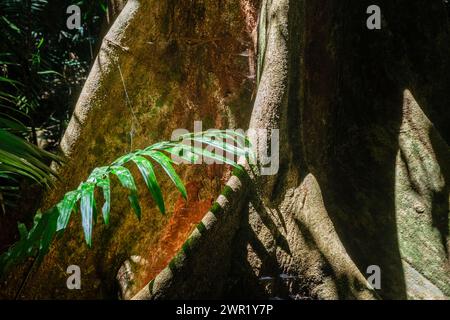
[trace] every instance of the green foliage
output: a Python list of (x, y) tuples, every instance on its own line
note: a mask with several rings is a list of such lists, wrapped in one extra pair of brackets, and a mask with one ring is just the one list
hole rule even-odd
[[(178, 141), (160, 142), (141, 150), (137, 150), (119, 158), (108, 166), (95, 168), (91, 173), (86, 181), (82, 182), (76, 190), (68, 192), (58, 204), (44, 213), (38, 212), (35, 217), (33, 227), (28, 231), (24, 224), (19, 224), (20, 240), (0, 257), (0, 270), (2, 274), (8, 267), (25, 260), (27, 257), (37, 255), (38, 261), (46, 254), (55, 235), (64, 231), (68, 226), (73, 211), (80, 211), (85, 240), (88, 246), (92, 246), (92, 237), (93, 227), (97, 220), (97, 208), (95, 194), (95, 189), (101, 189), (103, 193), (102, 217), (106, 225), (110, 220), (111, 198), (111, 176), (116, 176), (123, 187), (128, 190), (130, 204), (138, 219), (142, 218), (137, 189), (133, 176), (126, 165), (132, 164), (136, 165), (143, 178), (150, 193), (162, 214), (166, 212), (162, 193), (155, 172), (155, 164), (162, 168), (185, 199), (187, 198), (187, 193), (184, 185), (174, 168), (175, 162), (167, 155), (172, 155), (191, 163), (197, 162), (200, 157), (212, 159), (222, 163), (230, 164), (236, 168), (240, 168), (235, 161), (228, 159), (226, 155), (247, 157), (249, 153), (249, 143), (246, 137), (235, 132), (215, 130), (206, 132), (182, 135)], [(185, 142), (196, 142), (206, 146), (205, 148), (193, 147)], [(218, 152), (209, 151), (210, 148), (216, 150), (225, 150), (226, 154), (222, 155)]]
[(57, 177), (56, 173), (46, 164), (52, 161), (60, 163), (63, 159), (51, 153), (40, 149), (26, 140), (13, 133), (14, 132), (23, 132), (22, 125), (19, 121), (13, 118), (0, 115), (0, 206), (1, 212), (6, 213), (6, 206), (15, 206), (14, 200), (18, 197), (18, 178), (27, 178), (41, 185), (48, 186), (52, 183), (52, 178)]
[(54, 172), (50, 167), (46, 165), (44, 161), (49, 160), (59, 161), (60, 159), (56, 156), (48, 152), (41, 150), (24, 140), (0, 128), (0, 173), (6, 175), (10, 175), (18, 174), (29, 178), (39, 183), (47, 185), (51, 182), (51, 175), (56, 176)]
[(100, 2), (83, 0), (76, 2), (81, 8), (83, 15), (81, 28), (76, 30), (68, 30), (66, 26), (66, 8), (75, 2), (69, 0), (52, 1), (44, 0), (1, 0), (0, 5), (0, 27), (2, 31), (0, 46), (0, 76), (15, 82), (16, 86), (6, 85), (0, 82), (0, 92), (9, 94), (8, 105), (30, 116), (24, 121), (30, 129), (29, 134), (33, 143), (37, 142), (37, 135), (34, 129), (39, 130), (42, 136), (46, 137), (51, 147), (56, 147), (67, 122), (70, 118), (73, 102), (86, 77), (90, 65), (95, 55), (95, 48), (104, 15)]
[(70, 117), (73, 103), (84, 80), (94, 55), (94, 48), (104, 15), (101, 3), (94, 1), (80, 0), (75, 3), (81, 7), (83, 14), (83, 26), (77, 30), (66, 30), (66, 7), (74, 2), (67, 0), (56, 1), (40, 0), (1, 0), (0, 5), (0, 27), (2, 31), (0, 45), (0, 212), (6, 213), (8, 207), (15, 206), (19, 193), (19, 183), (26, 177), (44, 186), (48, 186), (54, 174), (47, 164), (54, 160), (61, 161), (57, 157), (34, 146), (38, 145), (48, 150), (55, 150), (59, 143), (60, 138)]
[[(53, 154), (40, 149), (23, 138), (27, 132), (27, 127), (18, 119), (24, 116), (24, 113), (7, 104), (16, 102), (18, 98), (3, 91), (0, 91), (0, 108), (0, 210), (5, 214), (7, 206), (14, 206), (14, 199), (17, 198), (18, 184), (18, 179), (22, 177), (31, 179), (39, 184), (46, 186), (50, 185), (52, 180), (52, 176), (57, 177), (53, 170), (46, 164), (52, 161), (60, 162), (62, 160)], [(21, 83), (4, 77), (0, 77), (0, 82), (15, 86)]]

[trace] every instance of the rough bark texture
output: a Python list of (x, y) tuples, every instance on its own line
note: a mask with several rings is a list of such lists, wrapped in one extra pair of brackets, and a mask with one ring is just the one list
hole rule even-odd
[[(445, 298), (450, 296), (449, 234), (450, 100), (450, 42), (448, 17), (441, 1), (378, 1), (383, 13), (383, 29), (370, 32), (365, 26), (369, 1), (315, 0), (264, 0), (260, 5), (255, 1), (130, 1), (106, 37), (97, 62), (87, 82), (63, 142), (64, 151), (73, 161), (61, 170), (67, 184), (47, 198), (51, 204), (67, 189), (76, 186), (92, 167), (109, 161), (123, 152), (169, 136), (172, 129), (185, 126), (190, 129), (194, 120), (203, 120), (205, 126), (280, 129), (280, 169), (277, 175), (267, 177), (251, 171), (250, 177), (234, 174), (213, 205), (211, 199), (218, 194), (224, 173), (220, 170), (205, 178), (199, 168), (186, 169), (184, 177), (199, 195), (199, 201), (172, 210), (172, 220), (181, 212), (188, 212), (193, 223), (207, 212), (189, 236), (190, 228), (175, 237), (170, 249), (161, 241), (170, 230), (167, 218), (160, 217), (152, 203), (145, 206), (144, 220), (138, 224), (130, 213), (120, 188), (113, 194), (116, 221), (109, 229), (97, 228), (93, 251), (85, 250), (77, 224), (55, 247), (43, 265), (29, 282), (25, 297), (57, 297), (90, 298), (111, 295), (114, 289), (110, 286), (121, 263), (129, 256), (138, 254), (155, 260), (151, 272), (144, 270), (137, 299), (208, 298), (228, 297), (239, 298), (280, 298), (360, 299)], [(256, 95), (252, 103), (252, 60), (238, 54), (244, 51), (254, 52), (252, 38), (256, 7), (259, 11)], [(82, 264), (84, 286), (82, 291), (74, 293), (65, 289), (65, 267), (70, 264)], [(371, 265), (381, 266), (382, 290), (373, 290), (365, 280), (366, 270)], [(251, 138), (261, 154), (270, 142), (254, 134)], [(119, 64), (131, 103), (126, 101)], [(176, 192), (169, 191), (167, 202), (175, 202)]]
[[(274, 177), (256, 176), (243, 190), (250, 188), (250, 204), (247, 210), (242, 211), (240, 227), (236, 234), (221, 239), (217, 246), (224, 249), (231, 240), (232, 254), (231, 267), (222, 277), (222, 282), (210, 282), (206, 273), (201, 281), (196, 281), (184, 291), (168, 268), (135, 298), (151, 298), (169, 298), (183, 296), (189, 298), (207, 297), (225, 285), (227, 289), (224, 296), (267, 298), (271, 297), (294, 298), (373, 298), (374, 294), (368, 287), (367, 283), (346, 252), (337, 235), (324, 207), (320, 191), (314, 176), (301, 174), (307, 169), (301, 165), (300, 122), (294, 119), (300, 115), (299, 92), (300, 51), (303, 33), (302, 28), (306, 26), (302, 10), (303, 2), (284, 1), (265, 1), (262, 5), (259, 29), (259, 55), (266, 57), (259, 63), (258, 80), (258, 91), (255, 101), (250, 122), (250, 129), (280, 129), (280, 172)], [(258, 152), (264, 153), (269, 141), (259, 134), (250, 137)], [(201, 253), (187, 257), (185, 265), (201, 265), (207, 262)], [(225, 262), (221, 259), (217, 261), (208, 260), (207, 264), (213, 270)], [(202, 286), (204, 294), (200, 296), (190, 290)], [(197, 274), (204, 271), (189, 268), (185, 274)], [(226, 215), (234, 210), (225, 210)], [(240, 197), (237, 193), (230, 197)]]
[(107, 21), (108, 25), (111, 25), (120, 13), (124, 7), (127, 1), (128, 0), (108, 0), (108, 4)]
[[(231, 1), (144, 1), (130, 0), (104, 39), (102, 47), (79, 99), (73, 116), (61, 145), (69, 161), (60, 171), (62, 182), (45, 199), (46, 206), (56, 203), (66, 191), (76, 188), (94, 167), (108, 164), (116, 158), (134, 149), (144, 147), (161, 140), (170, 140), (173, 129), (182, 128), (192, 131), (196, 120), (203, 120), (203, 128), (245, 128), (251, 109), (251, 99), (254, 82), (250, 77), (248, 50), (254, 48), (247, 26), (242, 3)], [(78, 215), (63, 238), (59, 239), (41, 266), (31, 274), (22, 291), (21, 298), (94, 298), (117, 297), (116, 276), (121, 264), (132, 255), (138, 255), (151, 262), (140, 276), (134, 290), (138, 290), (164, 268), (211, 206), (230, 174), (230, 169), (222, 166), (197, 165), (177, 168), (188, 190), (189, 201), (185, 203), (176, 189), (159, 169), (157, 174), (164, 193), (168, 214), (162, 217), (152, 200), (137, 170), (132, 171), (137, 180), (143, 214), (141, 223), (132, 213), (127, 198), (127, 191), (115, 185), (112, 192), (111, 226), (105, 227), (101, 221), (95, 226), (93, 248), (89, 250), (84, 242)], [(66, 269), (71, 264), (80, 265), (82, 274), (82, 290), (66, 290)], [(15, 296), (27, 267), (22, 272), (16, 271), (14, 276), (0, 292), (7, 297)]]
[[(449, 113), (444, 106), (448, 105), (448, 67), (449, 41), (446, 11), (440, 2), (413, 4), (407, 1), (387, 1), (382, 3), (384, 18), (382, 31), (370, 31), (365, 28), (367, 2), (337, 1), (265, 1), (262, 6), (259, 34), (259, 51), (258, 90), (250, 123), (253, 128), (279, 128), (281, 140), (280, 171), (276, 177), (255, 177), (248, 215), (243, 215), (240, 227), (233, 241), (233, 264), (229, 272), (222, 277), (229, 283), (229, 297), (268, 297), (359, 298), (416, 299), (445, 298), (449, 296), (448, 223)], [(182, 289), (189, 280), (170, 282), (171, 273), (163, 273), (135, 298), (170, 298), (174, 296), (197, 297)], [(368, 289), (363, 276), (369, 265), (380, 265), (382, 273), (382, 288), (376, 293)], [(189, 257), (184, 265), (194, 265), (205, 258), (200, 254)], [(256, 135), (253, 140), (260, 150), (267, 147), (268, 142)], [(199, 285), (211, 287), (210, 294), (218, 285), (210, 286), (206, 275)], [(432, 68), (438, 60), (441, 68)], [(216, 264), (210, 260), (208, 264), (214, 268)], [(188, 274), (200, 272), (189, 269)], [(195, 288), (198, 282), (187, 287)]]
[[(305, 67), (302, 120), (304, 154), (310, 170), (317, 179), (324, 195), (325, 205), (341, 239), (354, 261), (363, 273), (368, 265), (375, 264), (381, 267), (383, 279), (380, 295), (384, 298), (441, 298), (450, 295), (449, 262), (448, 258), (449, 202), (448, 174), (449, 166), (449, 98), (449, 38), (448, 19), (445, 8), (441, 2), (380, 1), (379, 5), (383, 8), (383, 30), (374, 32), (364, 28), (368, 1), (320, 2), (307, 7), (306, 16), (317, 19), (304, 39), (318, 39), (305, 47), (304, 63)], [(327, 25), (325, 17), (332, 17), (332, 23)], [(320, 38), (333, 36), (328, 43)]]

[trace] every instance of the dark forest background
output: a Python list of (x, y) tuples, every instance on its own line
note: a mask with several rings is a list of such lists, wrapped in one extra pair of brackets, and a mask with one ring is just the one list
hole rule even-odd
[[(109, 22), (107, 18), (108, 6), (107, 1), (29, 0), (0, 0), (0, 7), (0, 154), (0, 251), (4, 250), (17, 236), (16, 220), (30, 220), (30, 214), (38, 205), (39, 195), (50, 185), (54, 175), (50, 167), (51, 160), (61, 160), (54, 156), (58, 149), (59, 143), (72, 113), (74, 106), (97, 52), (102, 35), (107, 30)], [(68, 7), (74, 4), (81, 8), (81, 29), (68, 30), (66, 22), (70, 14), (66, 13)]]

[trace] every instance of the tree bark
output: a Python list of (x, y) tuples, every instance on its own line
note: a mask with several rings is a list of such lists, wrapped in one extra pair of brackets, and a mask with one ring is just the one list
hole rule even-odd
[[(105, 39), (96, 63), (88, 79), (62, 144), (64, 152), (72, 161), (60, 170), (65, 184), (46, 197), (49, 205), (87, 176), (89, 170), (127, 151), (168, 137), (174, 128), (192, 128), (193, 120), (203, 120), (207, 126), (280, 130), (280, 168), (276, 175), (266, 177), (250, 170), (249, 175), (230, 175), (228, 170), (208, 168), (210, 176), (204, 176), (205, 168), (196, 166), (183, 169), (183, 177), (192, 187), (188, 204), (182, 203), (175, 191), (168, 193), (167, 202), (175, 203), (170, 219), (159, 216), (152, 203), (146, 204), (142, 223), (135, 221), (120, 190), (113, 194), (116, 222), (109, 228), (97, 227), (93, 250), (86, 250), (77, 224), (57, 243), (39, 271), (29, 281), (24, 297), (56, 297), (87, 298), (112, 296), (114, 289), (111, 284), (120, 265), (128, 256), (138, 254), (150, 260), (150, 267), (140, 271), (135, 299), (243, 298), (328, 299), (418, 299), (450, 297), (449, 235), (449, 179), (450, 175), (449, 126), (450, 81), (448, 16), (440, 0), (416, 3), (404, 0), (378, 1), (383, 13), (383, 30), (370, 31), (365, 26), (368, 1), (274, 0), (228, 2), (171, 0), (166, 2), (129, 0)], [(64, 289), (66, 267), (71, 264), (81, 264), (84, 284), (80, 293)], [(367, 281), (367, 267), (377, 265), (381, 270), (381, 288), (374, 290)], [(271, 141), (254, 133), (250, 138), (261, 156)], [(252, 80), (253, 60), (251, 52), (257, 52), (256, 84)], [(184, 226), (196, 226), (174, 233), (170, 226)], [(253, 43), (255, 24), (258, 11), (257, 46)], [(221, 194), (212, 202), (224, 180), (228, 180)]]
[(127, 0), (108, 0), (108, 4), (107, 21), (108, 25), (112, 25), (112, 24), (125, 6)]
[[(267, 297), (268, 292), (261, 279), (270, 276), (275, 280), (280, 273), (289, 275), (289, 282), (273, 280), (271, 294), (285, 297), (346, 298), (428, 299), (448, 297), (450, 284), (448, 254), (448, 175), (450, 155), (448, 145), (448, 111), (443, 108), (449, 100), (448, 85), (448, 24), (445, 10), (439, 2), (413, 5), (406, 1), (383, 1), (384, 32), (372, 32), (364, 29), (366, 2), (334, 1), (263, 1), (260, 19), (259, 38), (259, 83), (249, 128), (280, 129), (280, 170), (275, 177), (253, 177), (248, 215), (244, 214), (235, 238), (220, 239), (225, 243), (233, 242), (231, 271), (222, 277), (235, 280), (227, 292), (232, 297), (240, 296)], [(197, 245), (198, 255), (181, 252), (175, 261), (184, 261), (177, 269), (170, 266), (135, 298), (206, 297), (209, 292), (224, 292), (217, 284), (203, 295), (193, 288), (209, 286), (209, 277), (196, 267), (202, 264), (210, 239), (206, 235), (204, 241)], [(369, 289), (363, 275), (371, 264), (380, 266), (382, 274), (382, 287), (376, 292)], [(257, 135), (252, 138), (258, 150), (267, 148), (268, 141)], [(231, 214), (236, 208), (227, 204), (224, 208), (226, 214)], [(225, 224), (218, 221), (219, 226), (211, 226), (211, 234)], [(436, 70), (431, 66), (440, 60), (442, 69)], [(243, 192), (238, 192), (230, 198), (243, 197)], [(423, 82), (427, 78), (434, 79), (432, 85)], [(412, 92), (420, 97), (421, 108)], [(188, 273), (191, 279), (181, 280)], [(419, 45), (424, 39), (428, 46)]]

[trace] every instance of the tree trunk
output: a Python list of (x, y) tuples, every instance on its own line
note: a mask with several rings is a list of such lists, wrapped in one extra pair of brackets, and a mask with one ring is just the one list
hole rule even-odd
[(108, 25), (111, 25), (115, 20), (121, 11), (124, 7), (126, 3), (126, 0), (108, 0), (108, 4), (107, 21)]
[[(150, 262), (138, 273), (135, 299), (209, 298), (230, 297), (236, 298), (401, 299), (445, 298), (450, 296), (449, 229), (450, 130), (448, 106), (450, 102), (449, 25), (444, 5), (439, 0), (413, 4), (405, 0), (378, 1), (383, 14), (383, 30), (371, 31), (365, 26), (368, 1), (315, 0), (209, 1), (146, 1), (130, 0), (107, 35), (84, 88), (61, 146), (71, 161), (60, 170), (64, 183), (45, 200), (49, 206), (85, 178), (90, 170), (130, 150), (169, 137), (174, 128), (191, 128), (195, 120), (203, 120), (203, 127), (279, 130), (280, 144), (279, 171), (272, 177), (249, 171), (249, 176), (230, 174), (227, 168), (192, 166), (183, 169), (183, 176), (188, 185), (190, 200), (184, 204), (167, 181), (161, 182), (167, 192), (166, 201), (173, 204), (169, 217), (162, 217), (142, 191), (143, 219), (139, 224), (129, 212), (126, 196), (117, 187), (113, 194), (112, 226), (97, 226), (92, 250), (85, 249), (78, 221), (55, 245), (38, 271), (34, 272), (23, 291), (23, 297), (93, 298), (112, 296), (117, 288), (112, 287), (119, 265), (131, 255), (140, 255)], [(75, 292), (65, 289), (66, 267), (72, 264), (81, 265), (83, 290)], [(376, 290), (368, 284), (366, 270), (373, 264), (381, 269), (381, 288)], [(266, 151), (271, 141), (261, 135), (250, 134), (259, 156)], [(257, 46), (253, 43), (258, 15)], [(213, 204), (225, 178), (226, 186)], [(252, 79), (256, 60), (256, 84)]]
[[(370, 31), (365, 28), (366, 9), (371, 3), (342, 1), (263, 1), (260, 21), (259, 36), (260, 80), (250, 122), (250, 128), (280, 128), (280, 170), (275, 177), (254, 177), (248, 213), (243, 215), (236, 234), (221, 240), (223, 244), (214, 246), (222, 248), (231, 242), (232, 265), (227, 273), (217, 275), (197, 267), (206, 264), (216, 271), (216, 265), (204, 260), (210, 251), (208, 234), (196, 247), (196, 254), (181, 252), (172, 264), (135, 298), (158, 298), (205, 297), (216, 292), (230, 296), (265, 297), (269, 294), (285, 297), (342, 298), (444, 298), (449, 296), (448, 227), (449, 175), (448, 122), (449, 112), (443, 108), (449, 102), (448, 83), (448, 26), (445, 8), (437, 2), (417, 5), (404, 1), (382, 2), (384, 16), (383, 31)], [(381, 268), (382, 286), (375, 292), (369, 289), (363, 276), (372, 264)], [(253, 140), (260, 150), (267, 148), (268, 141), (256, 135)], [(226, 223), (219, 220), (210, 229), (210, 238)], [(231, 216), (236, 207), (228, 203), (223, 210)], [(247, 187), (238, 189), (231, 199), (243, 197), (242, 191)], [(272, 277), (269, 293), (263, 280)], [(441, 62), (439, 70), (432, 67), (436, 60)], [(433, 79), (433, 84), (426, 83), (426, 78)]]

